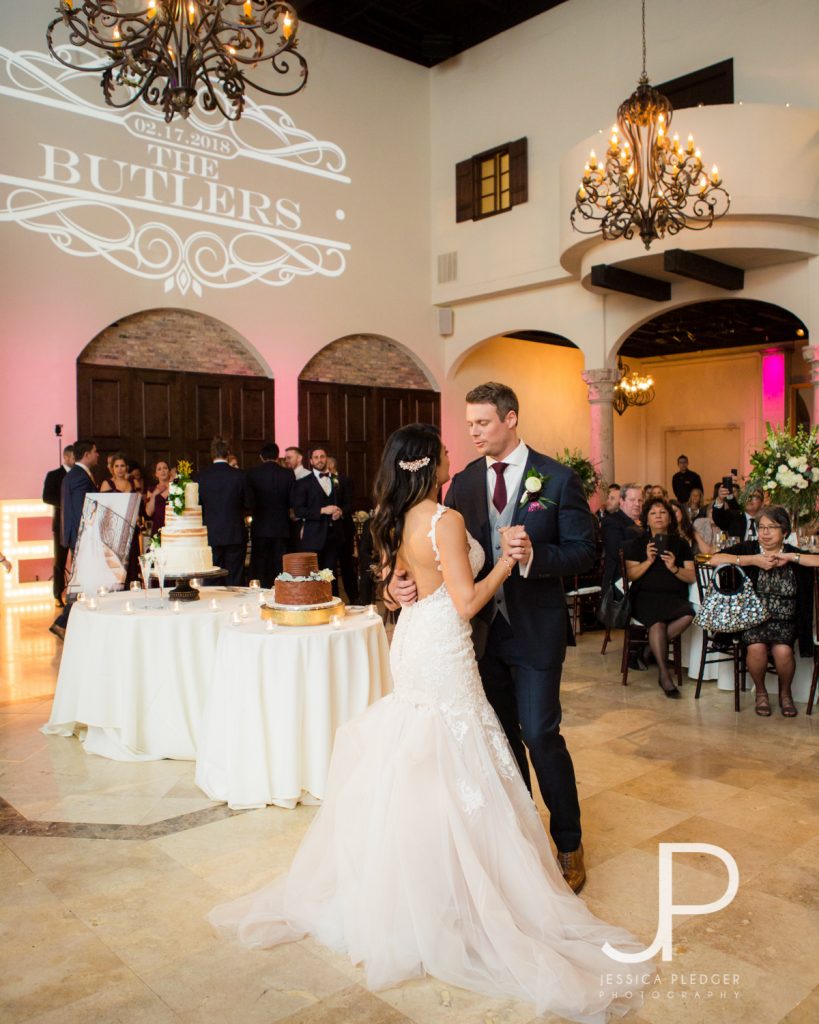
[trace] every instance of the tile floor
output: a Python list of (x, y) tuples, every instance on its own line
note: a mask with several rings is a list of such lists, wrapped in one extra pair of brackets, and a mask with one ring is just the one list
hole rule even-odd
[[(168, 761), (126, 765), (85, 755), (77, 740), (42, 736), (38, 729), (48, 715), (59, 663), (59, 644), (45, 631), (53, 610), (45, 605), (0, 609), (0, 1017), (5, 1024), (171, 1024), (349, 1024), (524, 1024), (535, 1019), (532, 1006), (478, 996), (429, 978), (373, 995), (364, 988), (361, 970), (309, 940), (264, 952), (247, 952), (213, 936), (203, 917), (214, 904), (258, 886), (285, 869), (316, 809), (304, 807), (233, 813), (207, 800), (194, 784), (192, 763)], [(633, 673), (629, 688), (619, 686), (617, 645), (601, 658), (599, 634), (589, 634), (568, 656), (564, 677), (565, 735), (574, 757), (581, 795), (589, 880), (582, 897), (598, 915), (632, 928), (648, 944), (656, 930), (659, 842), (706, 842), (725, 847), (738, 862), (741, 885), (735, 901), (716, 915), (676, 918), (673, 961), (663, 964), (642, 1009), (627, 1019), (634, 1022), (813, 1024), (819, 1019), (819, 716), (763, 720), (753, 714), (748, 697), (739, 716), (732, 711), (732, 697), (707, 684), (701, 701), (694, 703), (692, 684), (678, 703), (663, 699), (652, 673)], [(674, 863), (674, 901), (701, 905), (719, 897), (725, 885), (725, 868), (711, 856), (687, 854)]]

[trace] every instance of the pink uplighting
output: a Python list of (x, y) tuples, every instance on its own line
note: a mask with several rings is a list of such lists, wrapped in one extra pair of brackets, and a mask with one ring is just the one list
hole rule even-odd
[(762, 364), (762, 387), (763, 421), (776, 425), (783, 425), (786, 419), (785, 408), (785, 354), (780, 351), (771, 351), (763, 353)]

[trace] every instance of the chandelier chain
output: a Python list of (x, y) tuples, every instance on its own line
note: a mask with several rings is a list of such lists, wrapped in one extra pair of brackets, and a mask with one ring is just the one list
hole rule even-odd
[(642, 78), (647, 81), (647, 73), (646, 60), (647, 56), (646, 45), (646, 0), (642, 0)]

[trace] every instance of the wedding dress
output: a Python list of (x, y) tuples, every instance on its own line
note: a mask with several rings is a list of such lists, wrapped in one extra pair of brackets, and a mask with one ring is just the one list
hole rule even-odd
[[(600, 949), (606, 940), (623, 951), (639, 948), (630, 933), (597, 920), (565, 883), (500, 724), (485, 697), (474, 656), (469, 622), (460, 618), (443, 582), (432, 594), (401, 611), (390, 649), (394, 690), (336, 733), (325, 800), (304, 838), (287, 875), (256, 892), (213, 910), (208, 920), (256, 949), (299, 939), (307, 934), (365, 967), (368, 988), (376, 991), (428, 973), (447, 983), (498, 997), (509, 997), (534, 1003), (538, 1013), (549, 1011), (581, 1022), (604, 1021), (610, 1013), (625, 1014), (641, 997), (630, 990), (617, 991), (613, 980), (630, 981), (626, 972)], [(475, 576), (485, 561), (481, 545), (469, 537), (469, 562)], [(435, 525), (447, 509), (439, 505), (429, 532), (436, 558)]]

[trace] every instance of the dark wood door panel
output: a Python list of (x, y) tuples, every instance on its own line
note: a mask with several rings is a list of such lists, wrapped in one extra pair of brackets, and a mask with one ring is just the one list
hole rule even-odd
[(194, 383), (194, 426), (196, 439), (200, 441), (205, 440), (210, 441), (213, 437), (224, 436), (226, 432), (224, 428), (226, 397), (224, 393), (224, 385), (217, 379), (212, 383), (205, 383), (198, 381)]
[(299, 426), (300, 446), (306, 453), (314, 447), (324, 447), (337, 457), (341, 471), (353, 480), (355, 509), (368, 509), (372, 507), (372, 490), (385, 442), (393, 431), (410, 422), (423, 422), (436, 424), (440, 423), (440, 395), (435, 392), (404, 389), (355, 387), (321, 382), (299, 381)]
[(215, 436), (222, 436), (230, 442), (244, 467), (255, 464), (263, 444), (274, 439), (274, 381), (266, 378), (170, 372), (128, 367), (106, 367), (78, 364), (77, 387), (79, 437), (87, 436), (96, 441), (104, 458), (107, 453), (121, 449), (149, 472), (159, 457), (174, 465), (181, 457), (190, 460), (196, 470), (210, 462), (210, 443)]

